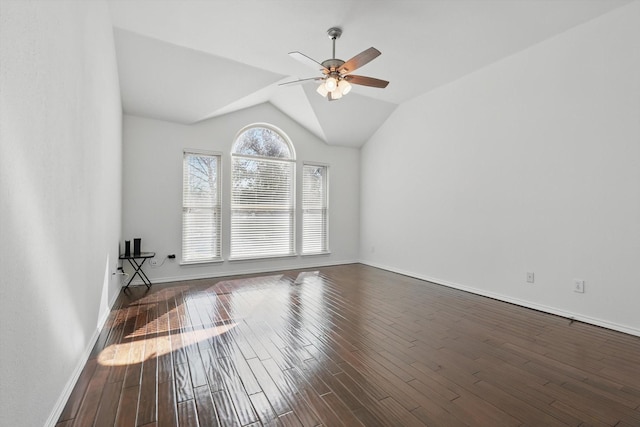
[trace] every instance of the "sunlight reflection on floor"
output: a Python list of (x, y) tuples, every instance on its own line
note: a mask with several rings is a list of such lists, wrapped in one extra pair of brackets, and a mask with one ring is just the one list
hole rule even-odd
[[(126, 337), (124, 342), (110, 345), (103, 350), (98, 357), (98, 362), (103, 365), (108, 366), (120, 366), (144, 362), (146, 360), (152, 357), (158, 357), (173, 351), (193, 345), (203, 341), (223, 334), (237, 326), (237, 323), (224, 324), (191, 331), (184, 331), (179, 334), (181, 338), (178, 348), (173, 348), (169, 334), (148, 338), (144, 338), (140, 335)], [(151, 348), (155, 350), (151, 352), (147, 351)], [(178, 329), (174, 334), (180, 333)]]
[(236, 327), (232, 340), (241, 340), (248, 336), (261, 341), (265, 340), (277, 342), (281, 347), (296, 346), (287, 340), (291, 337), (307, 341), (291, 328), (291, 323), (300, 326), (315, 318), (322, 326), (326, 316), (320, 313), (324, 311), (320, 303), (323, 290), (323, 280), (316, 271), (301, 272), (295, 281), (282, 275), (264, 276), (220, 281), (209, 287), (199, 290), (183, 286), (157, 290), (112, 313), (111, 326), (115, 335), (107, 337), (107, 344), (98, 356), (98, 362), (105, 366), (124, 366), (138, 364), (192, 346), (207, 347)]

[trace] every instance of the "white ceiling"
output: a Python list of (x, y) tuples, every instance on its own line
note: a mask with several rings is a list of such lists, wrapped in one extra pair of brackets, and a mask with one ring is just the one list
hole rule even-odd
[[(627, 3), (631, 0), (280, 0), (110, 0), (113, 21), (124, 112), (133, 114), (188, 124), (266, 102), (273, 105), (329, 144), (357, 147), (363, 145), (399, 104), (533, 45)], [(336, 43), (336, 57), (346, 60), (373, 45), (383, 54), (354, 73), (391, 81), (386, 89), (355, 86), (351, 93), (337, 101), (329, 102), (315, 92), (316, 83), (278, 87), (281, 82), (320, 75), (317, 71), (289, 57), (288, 52), (299, 51), (321, 62), (331, 57), (331, 42), (325, 31), (332, 26), (342, 27), (343, 35)]]

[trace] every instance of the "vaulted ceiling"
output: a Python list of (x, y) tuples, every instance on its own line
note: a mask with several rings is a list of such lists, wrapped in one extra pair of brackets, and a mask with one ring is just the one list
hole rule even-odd
[[(365, 143), (398, 105), (603, 14), (633, 0), (324, 0), (163, 0), (112, 0), (110, 4), (114, 30), (124, 112), (188, 125), (268, 101), (328, 144), (358, 147)], [(340, 100), (329, 102), (316, 93), (317, 82), (282, 87), (277, 84), (301, 78), (315, 77), (321, 73), (289, 57), (288, 52), (299, 51), (321, 62), (332, 57), (332, 44), (325, 31), (334, 26), (342, 27), (343, 35), (336, 43), (336, 57), (346, 60), (373, 45), (383, 54), (355, 73), (391, 81), (386, 89), (357, 86)]]

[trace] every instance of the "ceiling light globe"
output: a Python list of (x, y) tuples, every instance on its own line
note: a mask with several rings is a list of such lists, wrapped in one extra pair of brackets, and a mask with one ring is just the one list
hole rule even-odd
[(345, 95), (349, 93), (352, 87), (352, 86), (350, 83), (343, 79), (338, 83), (338, 87), (343, 95)]
[(325, 87), (328, 92), (333, 92), (337, 87), (337, 83), (338, 85), (336, 78), (332, 77), (328, 77), (325, 82)]
[(343, 93), (338, 89), (337, 89), (332, 92), (331, 93), (331, 98), (335, 100), (340, 99), (343, 95)]
[(323, 83), (318, 86), (317, 91), (321, 96), (326, 97), (328, 93), (328, 91), (326, 88), (324, 83)]

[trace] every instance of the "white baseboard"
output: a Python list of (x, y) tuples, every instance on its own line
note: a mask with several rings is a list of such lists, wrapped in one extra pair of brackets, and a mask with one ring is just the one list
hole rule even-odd
[(631, 327), (600, 319), (560, 309), (555, 307), (551, 307), (520, 299), (484, 290), (455, 283), (392, 267), (372, 262), (360, 260), (360, 263), (418, 279), (483, 296), (544, 312), (579, 321), (601, 327), (635, 336), (640, 336), (640, 329)]
[(51, 427), (55, 427), (62, 412), (85, 366), (92, 351), (109, 316), (117, 298), (121, 291), (118, 289), (109, 302), (108, 309), (99, 321), (96, 329), (91, 337), (76, 366), (65, 386), (44, 426)]

